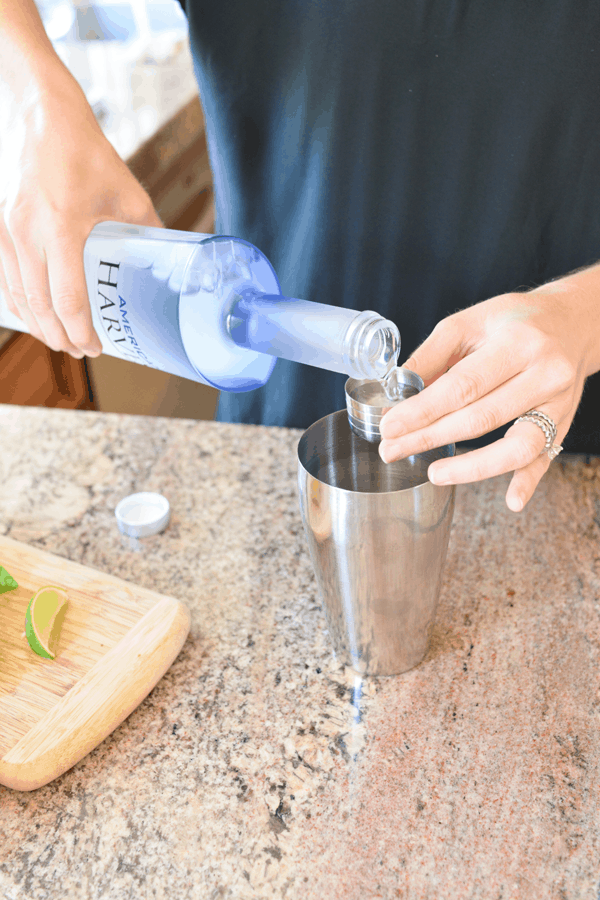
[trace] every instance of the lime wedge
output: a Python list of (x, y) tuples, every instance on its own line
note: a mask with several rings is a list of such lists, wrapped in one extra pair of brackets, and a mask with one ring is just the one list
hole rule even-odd
[(63, 589), (53, 586), (44, 586), (37, 592), (29, 603), (26, 614), (26, 634), (29, 645), (38, 655), (50, 659), (54, 659), (56, 655), (55, 650), (68, 603), (67, 593)]
[(16, 581), (7, 571), (4, 567), (0, 566), (0, 594), (16, 589), (18, 585)]

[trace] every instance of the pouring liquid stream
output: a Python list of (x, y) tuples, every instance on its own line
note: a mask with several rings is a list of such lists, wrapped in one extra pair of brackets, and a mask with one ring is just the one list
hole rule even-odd
[(380, 383), (386, 398), (391, 401), (395, 402), (402, 399), (402, 387), (398, 380), (396, 363), (388, 374), (382, 379)]

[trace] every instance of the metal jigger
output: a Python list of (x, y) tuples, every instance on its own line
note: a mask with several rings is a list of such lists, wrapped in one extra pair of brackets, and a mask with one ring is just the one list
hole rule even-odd
[(424, 387), (423, 380), (415, 373), (403, 367), (397, 367), (395, 371), (396, 379), (393, 385), (394, 399), (388, 397), (381, 383), (377, 381), (368, 380), (348, 379), (345, 385), (346, 401), (350, 425), (355, 434), (372, 443), (378, 443), (382, 440), (379, 428), (381, 420), (386, 412), (396, 404), (420, 392)]

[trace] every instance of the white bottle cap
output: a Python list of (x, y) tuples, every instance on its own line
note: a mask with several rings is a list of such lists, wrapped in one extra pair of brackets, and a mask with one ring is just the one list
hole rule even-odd
[(170, 519), (170, 507), (169, 502), (162, 494), (151, 492), (139, 492), (126, 497), (119, 502), (115, 510), (118, 527), (121, 532), (131, 537), (143, 537), (161, 533), (167, 526)]

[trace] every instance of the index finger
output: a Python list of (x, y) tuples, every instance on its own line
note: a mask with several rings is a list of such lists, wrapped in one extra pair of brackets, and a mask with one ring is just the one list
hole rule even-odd
[(94, 329), (84, 269), (84, 248), (87, 235), (74, 233), (63, 240), (55, 240), (48, 244), (46, 251), (49, 284), (53, 307), (67, 334), (70, 341), (84, 353), (89, 356), (98, 356), (102, 350), (102, 345)]
[(424, 428), (449, 414), (465, 407), (487, 394), (517, 374), (522, 369), (518, 349), (511, 353), (505, 342), (494, 344), (490, 342), (462, 359), (420, 393), (403, 401), (390, 409), (381, 420), (380, 429), (382, 438), (389, 440)]

